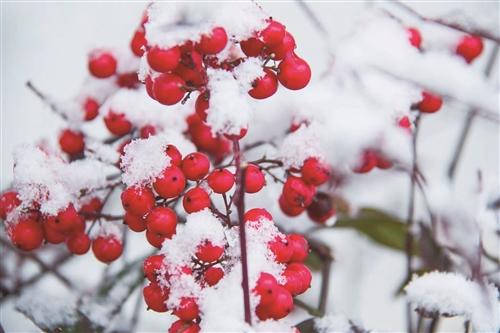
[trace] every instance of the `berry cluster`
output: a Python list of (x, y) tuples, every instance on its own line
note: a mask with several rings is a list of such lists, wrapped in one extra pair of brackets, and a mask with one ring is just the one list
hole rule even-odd
[(98, 197), (94, 197), (82, 203), (81, 207), (78, 212), (72, 203), (55, 215), (42, 214), (35, 205), (28, 209), (24, 209), (20, 212), (13, 211), (23, 203), (15, 191), (6, 191), (0, 197), (0, 218), (5, 220), (11, 212), (17, 216), (11, 216), (6, 226), (8, 235), (14, 245), (23, 251), (31, 251), (40, 247), (45, 242), (51, 244), (65, 243), (69, 251), (76, 255), (82, 255), (88, 252), (91, 247), (96, 258), (102, 262), (107, 263), (114, 261), (121, 255), (123, 249), (119, 237), (111, 233), (100, 233), (92, 241), (89, 235), (90, 230), (86, 231), (86, 221), (96, 220), (92, 217), (102, 210), (102, 202)]

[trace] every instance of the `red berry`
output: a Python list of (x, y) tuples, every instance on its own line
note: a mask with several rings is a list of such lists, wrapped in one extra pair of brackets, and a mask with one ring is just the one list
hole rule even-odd
[(49, 216), (44, 218), (42, 225), (45, 239), (48, 243), (53, 244), (59, 244), (65, 241), (67, 237), (66, 233), (62, 232), (57, 229), (53, 227), (53, 223), (49, 223), (48, 221), (52, 219), (52, 220), (56, 220), (54, 216)]
[(256, 57), (260, 55), (264, 47), (265, 46), (263, 42), (256, 38), (252, 37), (247, 40), (243, 41), (240, 42), (240, 46), (244, 54), (250, 57)]
[(177, 46), (168, 49), (164, 49), (155, 46), (148, 51), (147, 55), (147, 59), (148, 63), (153, 70), (164, 73), (175, 69), (179, 63), (181, 56), (181, 49)]
[(440, 96), (431, 93), (423, 90), (422, 95), (422, 99), (418, 104), (417, 106), (420, 111), (420, 112), (427, 113), (432, 113), (436, 112), (441, 108), (442, 104), (442, 100)]
[(228, 37), (226, 32), (224, 28), (220, 27), (214, 27), (209, 35), (203, 35), (200, 41), (196, 46), (198, 51), (204, 54), (216, 54), (223, 50), (227, 43)]
[(303, 289), (304, 291), (308, 289), (310, 287), (312, 279), (312, 275), (311, 272), (307, 266), (302, 263), (295, 262), (293, 263), (288, 264), (287, 269), (287, 270), (292, 271), (293, 271), (299, 274), (300, 280), (302, 281), (303, 285)]
[(307, 213), (310, 219), (318, 223), (323, 224), (329, 219), (336, 214), (332, 199), (329, 195), (323, 192), (318, 192), (314, 197), (313, 201), (307, 209)]
[(292, 296), (288, 290), (284, 287), (278, 286), (276, 289), (276, 296), (274, 302), (268, 306), (268, 312), (270, 317), (276, 320), (282, 319), (288, 315), (293, 309), (293, 300)]
[(202, 121), (206, 121), (207, 117), (207, 111), (209, 107), (209, 92), (203, 92), (205, 93), (200, 93), (200, 94), (197, 98), (195, 104), (195, 109), (196, 113), (200, 118)]
[(204, 153), (195, 152), (188, 155), (183, 159), (182, 164), (182, 170), (186, 178), (193, 181), (197, 181), (203, 179), (208, 173), (210, 166), (210, 162), (208, 158)]
[(131, 230), (135, 232), (141, 232), (145, 230), (146, 230), (146, 223), (145, 219), (141, 216), (138, 216), (131, 213), (127, 211), (125, 214), (124, 219), (124, 224), (126, 224), (129, 228)]
[(91, 243), (90, 239), (87, 234), (83, 233), (76, 233), (72, 235), (66, 240), (66, 244), (69, 251), (74, 254), (78, 255), (82, 255), (88, 252), (90, 248)]
[(184, 88), (186, 84), (184, 80), (180, 77), (174, 74), (164, 73), (154, 79), (153, 84), (153, 92), (156, 100), (162, 104), (167, 105), (173, 105), (181, 101), (186, 93)]
[(196, 187), (187, 191), (184, 196), (183, 201), (183, 205), (184, 209), (188, 214), (200, 211), (210, 206), (210, 200), (209, 196), (205, 190), (200, 187)]
[(277, 91), (278, 87), (278, 80), (276, 75), (273, 71), (269, 69), (264, 69), (265, 73), (264, 76), (258, 78), (253, 82), (252, 86), (253, 88), (248, 92), (250, 96), (256, 99), (264, 99), (269, 97), (273, 95)]
[(281, 209), (284, 214), (290, 217), (295, 217), (301, 214), (305, 209), (305, 207), (290, 205), (284, 197), (283, 193), (279, 199), (279, 205)]
[(259, 304), (256, 308), (255, 312), (260, 321), (264, 321), (270, 318), (268, 312), (269, 312), (268, 307), (269, 306), (266, 306)]
[(182, 162), (182, 156), (178, 149), (173, 145), (169, 145), (171, 144), (167, 145), (165, 149), (165, 153), (170, 157), (170, 165), (180, 167)]
[(21, 200), (18, 197), (18, 195), (16, 191), (7, 191), (3, 193), (2, 193), (0, 197), (0, 218), (2, 219), (6, 219), (7, 215), (18, 206), (21, 204)]
[(69, 129), (65, 129), (59, 136), (59, 143), (61, 150), (71, 156), (79, 155), (83, 153), (85, 145), (84, 140), (84, 136), (81, 132), (75, 131)]
[(163, 263), (165, 256), (163, 255), (153, 255), (146, 258), (146, 259), (143, 264), (143, 271), (145, 276), (149, 281), (154, 282), (156, 281), (158, 272), (160, 270), (164, 267), (164, 261)]
[(281, 237), (277, 236), (273, 241), (269, 242), (268, 246), (271, 251), (274, 255), (277, 262), (282, 263), (288, 263), (291, 259), (293, 255), (293, 248), (286, 239), (282, 239)]
[(288, 53), (285, 57), (283, 61), (279, 64), (278, 69), (278, 78), (280, 83), (285, 87), (292, 90), (298, 90), (304, 88), (309, 82), (311, 78), (311, 70), (307, 62), (292, 53)]
[(114, 236), (110, 235), (111, 236), (100, 236), (94, 239), (92, 243), (92, 250), (96, 258), (100, 261), (104, 263), (109, 263), (115, 260), (121, 256), (123, 249), (122, 242)]
[(269, 23), (265, 29), (261, 31), (260, 35), (263, 41), (266, 46), (271, 47), (279, 45), (283, 41), (286, 31), (285, 26), (278, 22), (271, 19)]
[(309, 289), (312, 278), (312, 276), (308, 268), (304, 265), (300, 263), (295, 263), (288, 265), (283, 274), (286, 281), (284, 286), (293, 296), (298, 295), (304, 293), (308, 289)]
[(153, 233), (159, 234), (165, 237), (170, 238), (176, 233), (177, 220), (177, 216), (175, 212), (171, 209), (167, 207), (156, 207), (148, 214), (147, 219), (147, 230)]
[(207, 240), (198, 246), (195, 254), (198, 259), (205, 262), (213, 262), (219, 260), (222, 256), (224, 252), (224, 247), (215, 245), (213, 245), (211, 241)]
[(245, 174), (245, 193), (255, 193), (260, 191), (266, 184), (265, 177), (263, 173), (257, 165), (253, 164), (248, 164)]
[(283, 196), (287, 203), (293, 206), (306, 207), (311, 203), (316, 190), (314, 186), (306, 184), (303, 179), (293, 176), (289, 176), (286, 181), (283, 188)]
[(117, 66), (117, 62), (115, 58), (111, 53), (104, 51), (93, 51), (89, 56), (88, 68), (91, 74), (98, 78), (106, 78), (111, 76), (115, 74)]
[(287, 54), (291, 52), (295, 49), (296, 45), (295, 41), (293, 37), (290, 33), (286, 32), (285, 33), (284, 37), (281, 43), (271, 48), (266, 52), (271, 54), (271, 58), (275, 60), (283, 60)]
[(367, 150), (363, 152), (362, 159), (356, 168), (352, 169), (356, 173), (367, 173), (371, 171), (376, 165), (377, 163), (377, 159), (376, 155), (373, 151), (369, 150)]
[(148, 230), (146, 230), (146, 233), (145, 233), (147, 241), (153, 246), (160, 249), (166, 237), (161, 234), (155, 233)]
[(152, 78), (149, 74), (145, 79), (144, 81), (147, 94), (153, 99), (156, 100), (156, 97), (154, 91), (154, 83)]
[(88, 121), (92, 120), (96, 118), (98, 114), (99, 106), (98, 102), (95, 99), (88, 97), (83, 104), (83, 109), (85, 114), (84, 119), (84, 120)]
[(208, 176), (207, 180), (210, 187), (215, 193), (225, 193), (233, 187), (234, 183), (234, 176), (229, 170), (225, 169), (216, 169)]
[(239, 140), (243, 138), (247, 133), (247, 128), (241, 128), (239, 133), (237, 134), (224, 134), (224, 136), (228, 139), (233, 141), (235, 140)]
[(122, 73), (118, 74), (116, 79), (116, 83), (119, 87), (124, 88), (133, 89), (138, 87), (140, 83), (137, 72), (125, 72), (127, 73)]
[(13, 244), (20, 249), (26, 251), (31, 251), (41, 246), (44, 238), (43, 229), (39, 222), (35, 220), (28, 216), (23, 216), (13, 225), (9, 231), (10, 238)]
[(141, 57), (143, 55), (144, 51), (143, 47), (146, 45), (145, 32), (145, 30), (141, 27), (136, 30), (132, 39), (130, 43), (130, 47), (132, 51), (137, 57)]
[(217, 284), (224, 276), (224, 271), (222, 268), (218, 267), (211, 266), (203, 273), (203, 277), (205, 282), (210, 286), (213, 286)]
[(82, 205), (80, 209), (80, 213), (83, 214), (98, 214), (102, 207), (102, 201), (97, 197), (93, 197)]
[(306, 159), (301, 169), (302, 177), (306, 183), (311, 184), (309, 185), (319, 186), (325, 183), (329, 179), (330, 175), (330, 171), (328, 166), (317, 159), (317, 158), (312, 157), (307, 159)]
[(125, 114), (121, 113), (115, 113), (114, 111), (110, 111), (104, 118), (105, 125), (112, 134), (118, 136), (122, 136), (129, 133), (132, 128), (132, 123), (127, 119)]
[(185, 321), (180, 319), (180, 320), (175, 321), (170, 327), (168, 331), (168, 333), (197, 333), (201, 331), (201, 329), (199, 325), (191, 321)]
[(57, 230), (64, 232), (69, 232), (78, 228), (80, 223), (83, 219), (78, 213), (71, 202), (65, 209), (59, 211), (54, 221)]
[(398, 126), (406, 130), (410, 133), (411, 133), (411, 124), (410, 120), (408, 116), (404, 116), (398, 120)]
[(384, 169), (383, 170), (392, 168), (393, 164), (393, 162), (385, 157), (384, 155), (380, 154), (376, 154), (377, 162), (376, 166), (380, 169)]
[(150, 137), (155, 135), (157, 131), (156, 127), (153, 125), (148, 124), (141, 127), (140, 132), (140, 137), (144, 139), (146, 139)]
[(179, 167), (174, 166), (170, 166), (165, 169), (160, 176), (156, 180), (153, 185), (156, 192), (162, 197), (166, 199), (176, 197), (180, 195), (184, 189), (186, 185), (186, 180), (184, 175), (182, 171)]
[(309, 246), (307, 241), (302, 235), (296, 234), (289, 234), (288, 236), (287, 234), (287, 239), (290, 246), (293, 249), (293, 253), (290, 259), (290, 262), (303, 262), (307, 258), (309, 251)]
[(270, 221), (274, 221), (272, 216), (266, 209), (260, 208), (255, 208), (248, 210), (244, 215), (244, 221), (245, 223), (250, 222), (260, 222), (262, 219)]
[(143, 296), (148, 308), (156, 312), (166, 312), (167, 310), (166, 302), (168, 298), (169, 294), (169, 288), (163, 288), (156, 283), (151, 283), (147, 286), (143, 288)]
[(461, 56), (465, 59), (467, 63), (470, 63), (482, 53), (483, 49), (483, 42), (481, 38), (482, 37), (470, 35), (465, 35), (467, 36), (463, 36), (456, 48), (456, 53)]
[(153, 192), (149, 188), (143, 187), (134, 186), (126, 189), (122, 192), (121, 197), (122, 204), (125, 210), (135, 215), (139, 216), (143, 216), (149, 212), (155, 205), (155, 198)]
[(412, 28), (407, 28), (408, 39), (409, 39), (411, 45), (418, 49), (421, 47), (422, 37), (419, 30), (415, 28), (411, 27)]
[(264, 306), (273, 303), (276, 297), (277, 293), (277, 289), (279, 286), (277, 280), (270, 274), (262, 272), (264, 273), (261, 273), (254, 289), (254, 291), (259, 297), (260, 295), (260, 300), (259, 304)]
[(198, 52), (194, 51), (190, 51), (183, 55), (180, 63), (177, 67), (174, 73), (177, 75), (187, 83), (191, 85), (198, 86), (202, 86), (205, 82), (205, 71), (203, 67), (203, 63), (202, 56)]
[(182, 297), (179, 306), (172, 313), (181, 319), (186, 321), (190, 321), (196, 319), (199, 315), (199, 309), (195, 299), (190, 297)]

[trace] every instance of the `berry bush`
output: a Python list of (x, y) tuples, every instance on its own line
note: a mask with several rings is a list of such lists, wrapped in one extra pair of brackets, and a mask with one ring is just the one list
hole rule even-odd
[[(355, 315), (333, 308), (331, 298), (360, 299), (361, 292), (336, 291), (343, 285), (353, 287), (364, 274), (359, 271), (348, 278), (342, 273), (364, 265), (361, 259), (345, 253), (375, 242), (374, 250), (394, 251), (404, 266), (393, 291), (403, 295), (398, 304), (406, 319), (397, 321), (409, 332), (434, 332), (442, 318), (461, 316), (467, 331), (498, 331), (498, 254), (490, 253), (489, 244), (494, 228), (490, 223), (500, 207), (498, 195), (491, 197), (481, 167), (473, 179), (479, 189), (468, 195), (478, 202), (473, 211), (462, 206), (452, 184), (473, 119), (498, 125), (498, 88), (488, 80), (495, 65), (500, 37), (487, 28), (424, 15), (404, 3), (381, 3), (365, 8), (361, 23), (340, 39), (326, 27), (310, 4), (298, 0), (297, 8), (323, 42), (317, 51), (327, 64), (318, 73), (301, 54), (303, 33), (289, 27), (287, 20), (252, 1), (236, 3), (149, 3), (131, 36), (121, 36), (128, 48), (98, 47), (89, 51), (85, 65), (88, 74), (75, 97), (60, 101), (29, 81), (26, 87), (65, 123), (51, 143), (22, 144), (13, 153), (13, 182), (0, 194), (0, 217), (4, 222), (0, 240), (8, 255), (1, 268), (2, 301), (16, 298), (15, 306), (41, 330), (53, 332), (130, 332), (149, 329), (136, 326), (144, 309), (160, 317), (163, 331), (182, 333), (239, 331), (314, 332), (368, 332)], [(437, 173), (420, 157), (423, 121), (436, 122), (454, 107), (467, 113), (458, 143), (448, 149), (454, 153), (444, 176)], [(84, 284), (68, 279), (61, 266), (77, 257), (92, 257), (91, 264), (102, 268), (102, 279), (83, 275)], [(49, 274), (70, 291), (68, 297), (48, 295), (30, 288)], [(29, 261), (39, 266), (38, 272), (25, 279), (19, 272)]]

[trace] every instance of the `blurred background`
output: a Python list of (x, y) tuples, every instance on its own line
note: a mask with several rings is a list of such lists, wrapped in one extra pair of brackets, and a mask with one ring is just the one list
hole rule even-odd
[[(1, 189), (7, 188), (12, 180), (12, 152), (20, 143), (32, 143), (44, 138), (55, 141), (55, 133), (64, 126), (60, 118), (43, 105), (24, 85), (29, 79), (47, 94), (60, 98), (74, 95), (87, 74), (87, 52), (94, 47), (107, 46), (126, 48), (147, 3), (142, 2), (1, 2), (1, 136)], [(402, 253), (380, 246), (351, 230), (330, 230), (322, 232), (320, 238), (332, 245), (335, 258), (329, 295), (329, 311), (342, 313), (375, 331), (397, 332), (405, 328), (405, 310), (403, 298), (394, 296), (405, 275), (405, 261)], [(477, 183), (477, 171), (481, 169), (487, 193), (498, 193), (500, 148), (498, 123), (477, 119), (470, 134), (457, 173), (454, 189), (464, 204), (472, 204)], [(452, 150), (460, 132), (466, 114), (463, 106), (445, 106), (442, 111), (432, 117), (432, 121), (424, 119), (422, 128), (419, 155), (426, 165), (426, 174), (429, 181), (442, 175), (452, 156)], [(294, 1), (261, 1), (262, 5), (267, 12), (285, 24), (294, 35), (301, 55), (312, 66), (313, 78), (324, 70), (328, 63), (324, 38), (313, 25), (302, 8)], [(376, 173), (364, 178), (362, 184), (351, 184), (355, 203), (373, 206), (381, 205), (380, 198), (385, 197), (383, 208), (397, 214), (406, 211), (408, 180), (404, 174), (394, 174), (389, 178)], [(333, 42), (343, 39), (359, 22), (358, 18), (373, 4), (365, 2), (312, 2), (308, 5), (330, 33)], [(494, 1), (457, 2), (410, 2), (411, 7), (426, 15), (443, 16), (465, 15), (473, 20), (492, 22), (498, 35), (499, 2)], [(105, 265), (97, 262), (93, 256), (85, 256), (74, 259), (62, 269), (62, 273), (78, 281), (79, 288), (91, 287), (98, 280)], [(7, 332), (25, 332), (38, 330), (29, 320), (15, 310), (11, 299), (1, 301), (0, 322)], [(137, 330), (156, 332), (167, 330), (166, 315), (143, 310)], [(38, 283), (40, 287), (53, 294), (64, 295), (68, 291), (49, 275)], [(462, 331), (462, 319), (449, 319), (441, 323), (440, 331)], [(483, 57), (473, 64), (481, 72), (492, 46), (487, 44)], [(485, 235), (485, 240), (497, 255), (499, 249), (495, 237)], [(313, 289), (305, 295), (305, 299), (315, 300), (319, 286), (313, 284)], [(138, 250), (147, 253), (145, 249), (131, 246), (127, 255), (136, 257)], [(134, 308), (137, 298), (133, 295), (125, 307), (130, 311)], [(491, 79), (498, 87), (498, 61)], [(142, 235), (132, 235), (131, 244), (143, 242)], [(487, 221), (493, 229), (496, 223), (492, 215)], [(15, 266), (15, 262), (5, 262), (10, 266)]]

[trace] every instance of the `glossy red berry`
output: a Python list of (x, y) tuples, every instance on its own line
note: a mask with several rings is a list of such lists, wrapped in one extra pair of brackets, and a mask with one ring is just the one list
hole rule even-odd
[(59, 244), (65, 241), (67, 237), (67, 233), (62, 232), (57, 229), (53, 227), (53, 223), (51, 223), (47, 222), (51, 219), (55, 219), (55, 217), (53, 216), (47, 216), (49, 217), (44, 217), (42, 224), (45, 241), (51, 244)]
[(197, 333), (201, 331), (201, 329), (199, 325), (191, 321), (185, 321), (180, 319), (176, 321), (169, 327), (168, 333)]
[(144, 48), (146, 44), (145, 34), (145, 30), (141, 27), (135, 31), (134, 35), (130, 43), (130, 47), (132, 51), (137, 57), (141, 57), (142, 56), (144, 52)]
[(286, 281), (284, 286), (293, 296), (298, 295), (304, 293), (308, 289), (309, 289), (312, 278), (312, 275), (307, 267), (300, 263), (295, 263), (288, 265), (283, 274)]
[(278, 286), (276, 289), (276, 294), (275, 301), (268, 306), (268, 312), (270, 317), (276, 320), (282, 319), (288, 315), (293, 309), (294, 304), (292, 296), (288, 290), (284, 287)]
[(170, 164), (174, 166), (180, 167), (182, 162), (182, 156), (178, 149), (173, 145), (169, 145), (171, 144), (167, 145), (165, 149), (165, 153), (170, 157)]
[(263, 42), (256, 38), (253, 37), (241, 42), (240, 41), (240, 46), (244, 54), (250, 57), (256, 57), (260, 55), (264, 47), (265, 46)]
[(311, 78), (311, 70), (307, 62), (292, 53), (288, 53), (285, 57), (283, 61), (279, 64), (278, 69), (278, 79), (281, 84), (285, 87), (292, 90), (298, 90), (304, 88), (309, 82)]
[(244, 221), (245, 223), (250, 222), (259, 222), (262, 220), (274, 221), (272, 216), (266, 209), (260, 208), (254, 208), (249, 210), (244, 214)]
[(74, 254), (78, 255), (82, 255), (88, 252), (90, 248), (91, 244), (91, 241), (87, 234), (83, 233), (76, 233), (72, 235), (66, 240), (66, 244), (69, 251)]
[(41, 246), (44, 238), (43, 229), (39, 222), (29, 216), (23, 216), (10, 228), (9, 233), (10, 237), (13, 244), (20, 249), (26, 251), (31, 251)]
[(159, 47), (154, 47), (149, 50), (148, 49), (147, 58), (148, 63), (153, 70), (164, 73), (175, 69), (179, 63), (181, 56), (181, 49), (177, 46), (168, 49), (164, 49)]
[(182, 297), (179, 305), (175, 310), (174, 308), (173, 314), (181, 319), (186, 321), (190, 321), (196, 319), (199, 315), (199, 309), (195, 299), (190, 297)]
[(188, 180), (197, 181), (203, 179), (208, 173), (210, 166), (210, 162), (208, 158), (205, 154), (199, 152), (195, 152), (188, 155), (183, 159), (182, 164), (182, 170), (185, 176)]
[(62, 131), (59, 137), (59, 143), (61, 150), (71, 156), (76, 156), (82, 154), (85, 148), (84, 137), (83, 133), (69, 129), (64, 129), (66, 130)]
[(483, 42), (481, 37), (477, 36), (467, 35), (462, 37), (456, 48), (456, 54), (460, 55), (465, 59), (467, 63), (471, 63), (475, 59), (482, 53), (483, 49)]
[(248, 164), (245, 174), (245, 193), (255, 193), (260, 191), (264, 187), (266, 183), (264, 174), (258, 166), (254, 164)]
[(102, 207), (102, 201), (97, 197), (92, 197), (91, 199), (87, 201), (81, 206), (80, 211), (81, 214), (98, 214)]
[(254, 81), (252, 85), (252, 89), (248, 92), (250, 96), (256, 99), (265, 99), (275, 94), (278, 88), (278, 80), (276, 75), (273, 71), (269, 69), (265, 69), (264, 72), (265, 72), (263, 76), (258, 78)]
[(263, 272), (261, 273), (254, 289), (254, 291), (260, 298), (259, 304), (264, 306), (273, 303), (275, 299), (277, 294), (277, 290), (279, 286), (277, 280), (271, 274)]
[(216, 285), (224, 276), (224, 270), (220, 267), (214, 266), (210, 266), (203, 274), (203, 278), (207, 285), (212, 286)]
[(117, 62), (114, 56), (110, 52), (102, 51), (93, 51), (89, 56), (88, 69), (92, 75), (98, 78), (106, 78), (111, 76), (115, 74), (117, 66)]
[(164, 260), (165, 256), (163, 255), (153, 255), (146, 258), (146, 259), (143, 264), (143, 271), (145, 276), (149, 281), (154, 282), (157, 280), (157, 275), (159, 270), (161, 270), (164, 266)]
[(207, 179), (209, 187), (216, 193), (225, 193), (230, 190), (233, 186), (235, 181), (234, 176), (229, 170), (225, 169), (216, 169), (210, 173)]
[(293, 255), (293, 248), (289, 243), (286, 238), (276, 237), (273, 241), (269, 242), (268, 246), (271, 251), (274, 255), (277, 262), (282, 263), (288, 263), (291, 259)]
[(216, 245), (213, 245), (211, 241), (207, 240), (198, 246), (195, 254), (198, 259), (204, 262), (213, 262), (219, 260), (222, 256), (224, 252), (224, 247)]
[(227, 43), (228, 37), (226, 32), (224, 28), (220, 27), (216, 27), (212, 29), (210, 34), (202, 36), (200, 41), (196, 46), (198, 51), (204, 54), (216, 54), (223, 50)]
[(114, 111), (110, 111), (104, 118), (105, 125), (112, 134), (118, 136), (122, 136), (129, 133), (132, 128), (132, 124), (127, 118), (125, 114), (121, 113), (115, 113)]
[(377, 159), (376, 155), (373, 151), (369, 150), (365, 150), (362, 155), (361, 160), (358, 164), (353, 170), (356, 173), (367, 173), (371, 171), (376, 165), (377, 163)]
[(170, 166), (165, 169), (160, 176), (156, 180), (153, 185), (156, 192), (162, 197), (166, 199), (176, 197), (180, 195), (184, 189), (186, 185), (186, 180), (184, 175), (182, 171), (179, 167), (174, 166)]
[(116, 80), (116, 84), (120, 87), (123, 88), (134, 89), (138, 87), (140, 83), (139, 79), (138, 78), (138, 74), (134, 71), (132, 72), (128, 72), (117, 74)]
[(1, 219), (5, 219), (9, 213), (22, 203), (21, 202), (21, 201), (18, 197), (18, 193), (15, 191), (6, 191), (0, 195), (0, 217)]
[(171, 238), (176, 232), (177, 220), (177, 216), (175, 212), (171, 208), (165, 207), (156, 207), (148, 214), (147, 219), (147, 230), (153, 233), (161, 235), (167, 238)]
[(306, 183), (303, 179), (293, 176), (289, 176), (286, 181), (283, 187), (283, 196), (287, 203), (293, 206), (306, 207), (311, 203), (314, 195), (316, 191), (315, 187)]
[(122, 204), (125, 210), (135, 215), (139, 216), (143, 216), (149, 212), (155, 205), (155, 198), (153, 192), (149, 188), (143, 187), (134, 186), (126, 189), (122, 192), (121, 197)]
[(287, 32), (286, 31), (283, 39), (281, 43), (271, 48), (266, 52), (271, 54), (271, 58), (275, 60), (283, 60), (287, 54), (288, 54), (294, 50), (296, 46), (295, 40), (291, 34)]
[(78, 213), (71, 202), (66, 208), (58, 212), (55, 220), (56, 228), (60, 231), (65, 232), (69, 232), (78, 228), (80, 222), (84, 220)]
[(126, 224), (130, 230), (134, 231), (135, 232), (141, 232), (145, 230), (146, 230), (146, 221), (142, 216), (138, 216), (131, 213), (127, 211), (124, 216), (124, 224)]
[(330, 168), (323, 162), (316, 158), (313, 157), (306, 159), (302, 167), (301, 171), (303, 180), (310, 185), (319, 186), (327, 182), (330, 176)]
[(442, 101), (441, 97), (432, 93), (426, 91), (422, 91), (422, 99), (417, 105), (417, 106), (420, 111), (420, 112), (427, 113), (432, 113), (436, 112), (440, 109), (442, 105)]
[(305, 209), (305, 207), (292, 205), (288, 203), (283, 194), (282, 194), (279, 199), (279, 204), (280, 208), (284, 214), (290, 217), (295, 217), (301, 214)]
[(304, 262), (308, 255), (309, 251), (309, 246), (308, 242), (302, 235), (298, 234), (288, 234), (287, 237), (288, 242), (291, 248), (293, 249), (291, 259), (290, 257), (290, 262)]
[(167, 310), (166, 302), (168, 298), (169, 294), (168, 288), (163, 288), (156, 283), (151, 282), (148, 286), (144, 287), (143, 292), (143, 296), (148, 308), (156, 312), (166, 312)]
[(107, 235), (105, 236), (99, 236), (92, 241), (92, 250), (96, 258), (100, 261), (104, 263), (109, 263), (115, 260), (121, 256), (123, 249), (121, 241), (112, 235)]
[(201, 54), (195, 51), (190, 51), (182, 56), (181, 61), (177, 67), (174, 73), (190, 85), (196, 86), (200, 86), (204, 84), (206, 75)]
[(271, 47), (279, 45), (283, 41), (286, 31), (285, 26), (278, 22), (271, 19), (269, 23), (265, 29), (261, 31), (260, 35), (263, 41), (266, 46)]
[(405, 117), (401, 117), (398, 121), (398, 125), (399, 127), (404, 129), (410, 133), (411, 133), (411, 122), (408, 116), (403, 116)]
[(186, 84), (182, 78), (177, 75), (165, 73), (160, 75), (153, 80), (153, 92), (156, 100), (162, 104), (167, 105), (173, 105), (181, 101), (186, 93), (184, 88)]
[(419, 49), (421, 46), (422, 41), (422, 37), (419, 30), (415, 28), (412, 27), (407, 29), (408, 38), (410, 42), (411, 45)]
[(85, 121), (89, 121), (94, 119), (97, 117), (99, 109), (99, 103), (94, 99), (89, 97), (87, 98), (86, 98), (82, 106), (83, 107), (84, 115), (84, 119)]
[(195, 109), (196, 113), (200, 118), (202, 121), (206, 121), (207, 117), (207, 111), (209, 107), (209, 92), (203, 92), (205, 93), (200, 93), (200, 94), (197, 98), (195, 104)]
[(157, 132), (157, 130), (155, 126), (150, 124), (147, 124), (140, 128), (140, 136), (141, 138), (146, 139), (156, 134)]
[(318, 192), (314, 197), (313, 201), (309, 207), (307, 207), (307, 214), (311, 220), (318, 223), (323, 224), (332, 217), (336, 214), (335, 208), (334, 207), (332, 198), (327, 194), (323, 192)]
[(184, 209), (188, 214), (200, 211), (210, 206), (210, 199), (208, 194), (202, 187), (196, 187), (191, 189), (186, 192), (183, 198), (183, 205)]
[(162, 245), (166, 238), (164, 235), (152, 232), (148, 230), (147, 229), (145, 235), (148, 242), (153, 246), (159, 249), (160, 249)]

